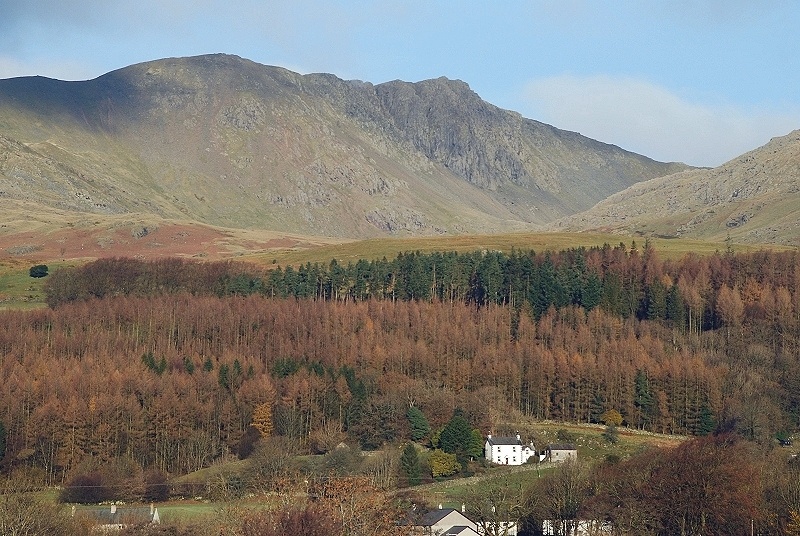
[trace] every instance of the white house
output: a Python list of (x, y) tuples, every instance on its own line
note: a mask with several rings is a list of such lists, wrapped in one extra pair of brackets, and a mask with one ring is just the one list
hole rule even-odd
[(418, 526), (422, 535), (427, 536), (491, 536), (495, 535), (514, 536), (518, 535), (518, 527), (516, 522), (512, 521), (499, 522), (487, 521), (474, 522), (465, 515), (466, 506), (462, 503), (461, 512), (451, 508), (443, 508), (440, 503), (439, 509), (428, 512), (421, 519)]
[(449, 508), (442, 509), (440, 504), (440, 509), (431, 511), (424, 515), (419, 525), (423, 528), (423, 533), (427, 536), (468, 536), (477, 536), (477, 525), (459, 511)]
[(536, 455), (536, 451), (532, 442), (529, 444), (523, 444), (519, 434), (514, 437), (494, 437), (490, 434), (487, 438), (485, 445), (485, 457), (487, 461), (498, 464), (511, 465), (520, 465), (526, 463), (530, 457)]

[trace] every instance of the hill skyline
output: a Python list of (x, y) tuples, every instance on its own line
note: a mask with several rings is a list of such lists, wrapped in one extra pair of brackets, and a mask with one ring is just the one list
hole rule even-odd
[(611, 196), (587, 211), (566, 218), (550, 226), (551, 230), (579, 232), (588, 230), (670, 238), (690, 238), (721, 242), (728, 239), (744, 243), (778, 244), (794, 246), (800, 245), (800, 171), (800, 129), (786, 135), (775, 137), (768, 143), (715, 168), (690, 170), (640, 183)]
[[(0, 167), (0, 186), (8, 220), (26, 212), (45, 214), (61, 212), (77, 220), (111, 219), (188, 221), (217, 227), (348, 238), (385, 236), (490, 233), (528, 230), (584, 209), (637, 182), (688, 168), (683, 164), (661, 162), (520, 116), (485, 102), (463, 82), (441, 78), (415, 83), (397, 81), (376, 85), (366, 82), (346, 81), (329, 74), (302, 75), (229, 55), (211, 55), (188, 58), (174, 58), (134, 65), (85, 82), (64, 82), (37, 77), (0, 80), (0, 142), (4, 151)], [(6, 228), (19, 231), (10, 220)]]

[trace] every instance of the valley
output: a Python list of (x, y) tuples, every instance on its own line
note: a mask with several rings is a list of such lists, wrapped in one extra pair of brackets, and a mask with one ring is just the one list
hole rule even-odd
[[(782, 534), (800, 525), (799, 470), (793, 458), (800, 411), (800, 137), (793, 131), (711, 170), (659, 161), (504, 110), (485, 101), (463, 81), (446, 78), (376, 84), (319, 73), (304, 75), (230, 55), (216, 54), (138, 63), (86, 81), (65, 82), (35, 76), (0, 80), (0, 531), (37, 511), (45, 534), (90, 534), (93, 512), (112, 503), (158, 503), (171, 535), (402, 534), (440, 504), (464, 509), (487, 530), (513, 518), (529, 534), (540, 534), (551, 521), (632, 527), (633, 534), (671, 534), (693, 524), (724, 535), (749, 525), (760, 534)], [(523, 437), (546, 449), (559, 444), (577, 453), (579, 462), (529, 464), (515, 470), (489, 463), (483, 449), (488, 434)], [(125, 527), (123, 534), (167, 534), (157, 527)]]

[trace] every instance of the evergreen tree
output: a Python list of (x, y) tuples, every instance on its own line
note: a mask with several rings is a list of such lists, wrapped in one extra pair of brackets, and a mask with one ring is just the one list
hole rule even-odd
[(605, 440), (611, 444), (616, 444), (619, 440), (619, 436), (618, 432), (617, 427), (614, 423), (607, 424), (607, 426), (602, 435)]
[(419, 484), (421, 479), (421, 468), (419, 459), (416, 448), (413, 443), (408, 443), (404, 449), (400, 459), (400, 466), (403, 473), (406, 477), (409, 485), (413, 486)]
[(419, 441), (424, 438), (427, 437), (430, 432), (430, 426), (425, 416), (421, 410), (415, 406), (410, 406), (406, 415), (410, 425), (411, 431), (411, 439), (414, 441)]
[(218, 384), (222, 387), (226, 389), (230, 389), (230, 372), (229, 367), (226, 363), (220, 366), (218, 373)]
[(706, 436), (712, 433), (716, 428), (716, 421), (712, 412), (708, 405), (705, 403), (700, 407), (697, 431), (697, 435), (702, 436)]
[(600, 305), (603, 291), (602, 282), (597, 274), (590, 272), (587, 276), (580, 293), (580, 305), (588, 311)]
[(29, 269), (29, 273), (30, 277), (35, 278), (40, 278), (48, 276), (48, 265), (35, 265)]
[(676, 328), (684, 329), (686, 320), (686, 311), (684, 302), (681, 296), (677, 285), (673, 285), (668, 292), (666, 298), (666, 318), (671, 321)]
[(467, 449), (467, 453), (471, 458), (475, 459), (480, 458), (484, 456), (484, 442), (482, 433), (477, 429), (473, 429), (471, 434), (471, 438)]
[(659, 281), (656, 281), (646, 288), (645, 295), (645, 308), (643, 318), (654, 320), (663, 319), (667, 317), (667, 292), (663, 284)]
[(470, 445), (472, 441), (472, 429), (466, 419), (462, 416), (460, 411), (456, 410), (455, 414), (442, 430), (439, 440), (440, 448), (446, 453), (455, 454), (458, 460), (462, 465), (467, 461)]

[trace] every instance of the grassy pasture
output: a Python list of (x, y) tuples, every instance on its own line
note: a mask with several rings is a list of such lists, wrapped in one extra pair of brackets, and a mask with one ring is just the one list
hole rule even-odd
[(30, 277), (29, 271), (32, 266), (40, 264), (47, 264), (50, 273), (59, 268), (74, 263), (56, 262), (45, 262), (15, 259), (11, 260), (0, 261), (0, 310), (6, 310), (10, 309), (23, 310), (40, 308), (45, 306), (44, 286), (48, 277), (36, 278)]
[[(573, 233), (511, 233), (509, 234), (398, 238), (384, 238), (355, 241), (310, 248), (279, 249), (245, 255), (240, 259), (269, 265), (284, 266), (319, 262), (326, 263), (335, 258), (340, 263), (356, 262), (361, 259), (370, 260), (395, 257), (398, 253), (418, 251), (424, 253), (449, 251), (468, 252), (479, 250), (492, 250), (509, 252), (513, 249), (524, 251), (555, 251), (580, 247), (602, 246), (607, 243), (613, 246), (623, 243), (629, 249), (634, 241), (639, 249), (645, 244), (645, 238), (611, 234)], [(654, 238), (649, 243), (663, 256), (669, 258), (679, 258), (688, 253), (704, 255), (726, 250), (728, 246), (725, 242), (706, 242), (693, 240)], [(737, 252), (756, 251), (770, 246), (762, 246), (731, 244), (732, 249)]]
[(44, 304), (44, 295), (43, 288), (46, 278), (32, 278), (29, 274), (29, 268), (35, 264), (22, 263), (18, 261), (0, 263), (0, 310), (7, 309), (30, 309), (40, 307)]
[[(577, 446), (579, 459), (584, 460), (591, 464), (598, 463), (613, 455), (623, 459), (652, 447), (675, 447), (687, 438), (686, 437), (645, 433), (625, 428), (618, 428), (619, 440), (616, 444), (610, 444), (602, 435), (606, 427), (598, 425), (584, 425), (550, 422), (538, 422), (534, 423), (517, 423), (520, 430), (526, 430), (523, 437), (534, 437), (536, 450), (542, 450), (549, 443), (571, 442)], [(497, 466), (489, 468), (475, 477), (442, 481), (415, 488), (430, 506), (435, 507), (440, 503), (445, 507), (458, 508), (476, 497), (497, 496), (504, 493), (518, 493), (523, 490), (535, 480), (555, 469), (553, 464), (546, 463), (509, 467)], [(567, 441), (558, 438), (567, 436), (571, 439)]]

